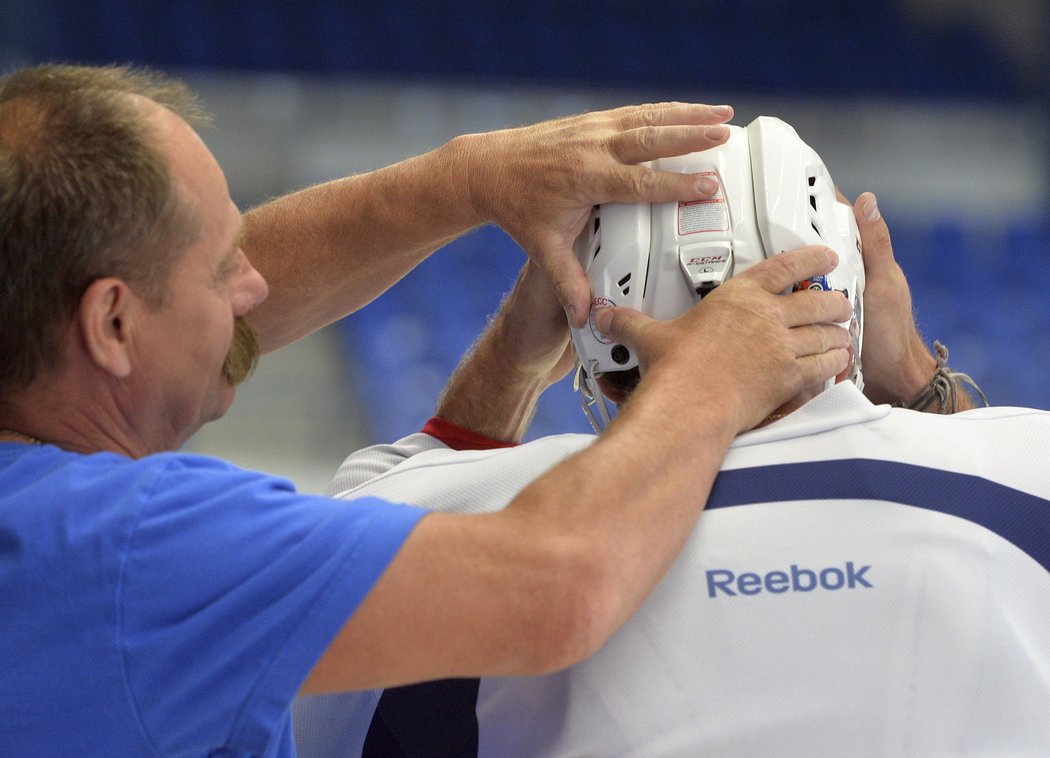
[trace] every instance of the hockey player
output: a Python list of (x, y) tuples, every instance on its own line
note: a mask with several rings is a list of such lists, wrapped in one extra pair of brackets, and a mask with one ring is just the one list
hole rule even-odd
[[(303, 755), (669, 756), (956, 755), (1046, 755), (1050, 745), (1050, 475), (1043, 460), (1050, 437), (1050, 413), (1019, 408), (979, 409), (949, 416), (906, 409), (956, 411), (971, 404), (956, 375), (924, 347), (912, 321), (910, 297), (873, 194), (862, 194), (853, 210), (863, 244), (865, 291), (853, 293), (856, 315), (864, 301), (863, 372), (808, 392), (735, 440), (698, 527), (669, 572), (639, 611), (594, 656), (565, 670), (541, 677), (443, 681), (399, 689), (303, 699), (296, 706), (297, 737)], [(451, 379), (434, 417), (420, 434), (349, 457), (332, 483), (333, 494), (415, 499), (437, 510), (475, 512), (499, 503), (561, 459), (592, 443), (589, 435), (561, 435), (518, 445), (539, 389), (564, 375), (569, 361), (553, 298), (527, 268), (500, 313)], [(609, 350), (634, 326), (632, 313), (620, 309), (599, 336)], [(649, 265), (680, 270), (678, 250), (653, 244)], [(610, 228), (603, 220), (602, 248), (622, 242)], [(688, 296), (693, 284), (684, 271), (679, 285)], [(723, 177), (732, 212), (733, 182)], [(576, 336), (578, 350), (595, 350)], [(665, 295), (658, 282), (647, 295)]]

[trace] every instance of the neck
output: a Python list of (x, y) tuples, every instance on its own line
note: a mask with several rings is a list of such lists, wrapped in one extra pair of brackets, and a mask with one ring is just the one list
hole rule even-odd
[(779, 408), (753, 427), (755, 429), (761, 428), (780, 420), (790, 415), (798, 406), (787, 404)]
[(125, 436), (118, 433), (123, 428), (116, 424), (106, 424), (107, 417), (99, 414), (106, 404), (98, 400), (92, 405), (86, 402), (70, 402), (64, 393), (57, 390), (49, 393), (30, 389), (15, 398), (7, 398), (0, 402), (0, 440), (19, 442), (26, 444), (51, 444), (69, 451), (88, 454), (104, 451), (115, 452), (134, 457), (137, 451), (124, 442)]
[(784, 418), (800, 408), (810, 400), (824, 391), (824, 385), (820, 385), (808, 389), (797, 395), (786, 403), (782, 405), (753, 428), (761, 428)]
[(782, 405), (776, 409), (758, 424), (754, 428), (761, 428), (782, 419), (786, 417), (804, 405), (810, 398), (809, 396), (799, 396)]

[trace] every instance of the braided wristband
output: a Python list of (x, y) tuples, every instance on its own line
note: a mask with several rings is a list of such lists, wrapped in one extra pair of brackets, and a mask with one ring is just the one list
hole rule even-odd
[(990, 406), (986, 396), (974, 380), (967, 374), (950, 369), (946, 364), (949, 356), (948, 348), (938, 341), (934, 341), (934, 346), (937, 368), (929, 383), (914, 399), (907, 403), (897, 403), (896, 406), (918, 411), (922, 411), (929, 407), (936, 400), (940, 399), (940, 414), (950, 414), (956, 411), (958, 392), (957, 380), (967, 384), (975, 390), (985, 407)]

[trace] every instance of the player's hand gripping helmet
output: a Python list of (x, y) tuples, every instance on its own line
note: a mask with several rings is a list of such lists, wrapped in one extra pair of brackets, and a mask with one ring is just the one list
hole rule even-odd
[(775, 254), (818, 243), (836, 250), (840, 263), (830, 274), (797, 284), (794, 289), (811, 288), (842, 290), (853, 307), (852, 322), (843, 324), (852, 334), (852, 359), (849, 369), (830, 383), (847, 378), (862, 386), (861, 361), (864, 272), (858, 228), (850, 206), (837, 201), (835, 185), (821, 158), (783, 120), (760, 116), (745, 128), (730, 125), (730, 138), (721, 146), (688, 155), (653, 161), (653, 169), (712, 176), (720, 185), (719, 193), (707, 200), (653, 204), (605, 204), (597, 207), (575, 244), (576, 253), (587, 274), (593, 295), (588, 325), (570, 331), (578, 362), (576, 384), (581, 391), (584, 411), (597, 431), (610, 420), (610, 415), (596, 381), (597, 375), (635, 368), (637, 359), (626, 346), (614, 343), (594, 327), (594, 312), (610, 305), (631, 307), (659, 320), (676, 317), (730, 277)]

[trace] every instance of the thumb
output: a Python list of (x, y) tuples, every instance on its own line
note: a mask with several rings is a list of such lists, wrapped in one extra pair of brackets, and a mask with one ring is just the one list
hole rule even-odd
[(637, 350), (640, 334), (647, 326), (653, 322), (652, 318), (634, 309), (623, 307), (609, 306), (596, 311), (594, 315), (594, 327), (608, 339), (614, 342), (622, 344), (633, 350)]
[(861, 236), (863, 257), (866, 273), (874, 277), (895, 263), (890, 234), (886, 223), (878, 207), (876, 196), (870, 192), (865, 192), (857, 200), (853, 209)]
[(542, 251), (529, 257), (545, 272), (561, 306), (565, 311), (571, 325), (578, 328), (583, 326), (587, 321), (590, 303), (590, 286), (582, 267), (571, 247)]

